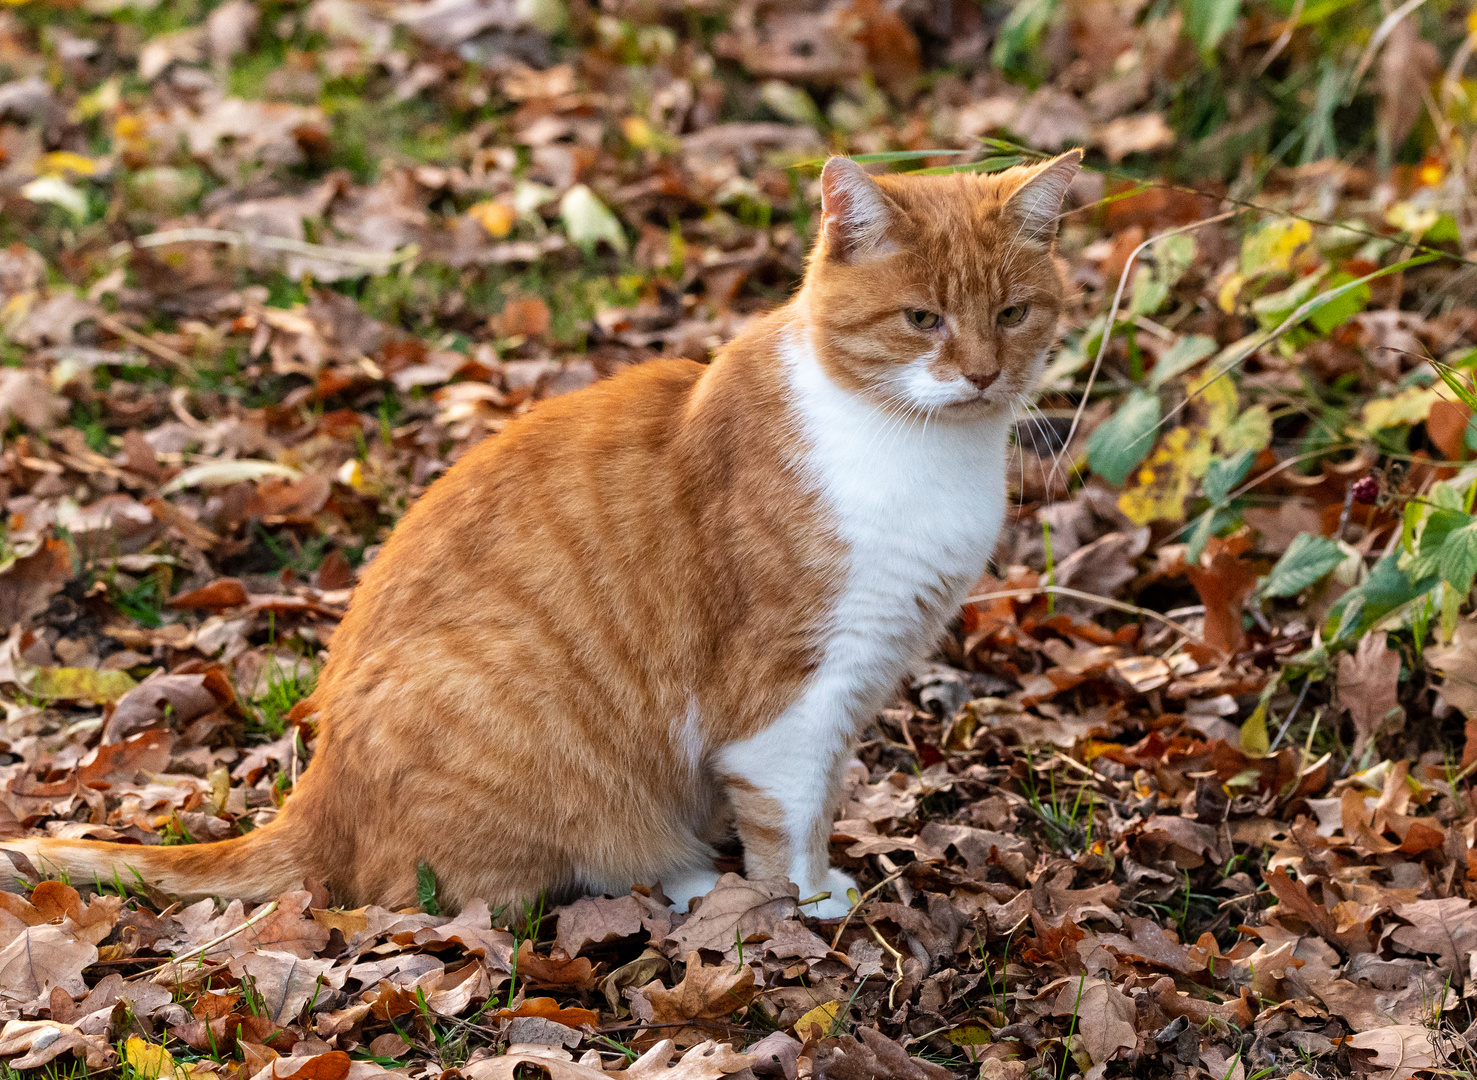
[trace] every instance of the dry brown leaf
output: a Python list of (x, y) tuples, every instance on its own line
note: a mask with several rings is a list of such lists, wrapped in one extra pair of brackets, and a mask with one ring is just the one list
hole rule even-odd
[(740, 965), (736, 969), (727, 965), (704, 966), (698, 953), (694, 952), (686, 956), (686, 972), (681, 982), (669, 989), (658, 983), (651, 984), (640, 991), (652, 1005), (653, 1018), (656, 1023), (680, 1023), (695, 1019), (719, 1019), (730, 1015), (748, 1003), (757, 993), (753, 969), (747, 965)]
[(1377, 1028), (1351, 1036), (1348, 1045), (1353, 1049), (1373, 1052), (1372, 1063), (1379, 1071), (1372, 1074), (1382, 1080), (1412, 1080), (1418, 1070), (1434, 1068), (1440, 1065), (1444, 1059), (1438, 1052), (1433, 1042), (1431, 1030), (1425, 1026), (1405, 1024)]
[(97, 947), (60, 927), (47, 924), (28, 927), (0, 952), (0, 997), (27, 1003), (48, 994), (55, 987), (60, 987), (74, 998), (83, 997), (88, 991), (81, 972), (98, 959)]
[(46, 1020), (32, 1021), (15, 1019), (7, 1022), (0, 1034), (0, 1056), (24, 1054), (6, 1063), (12, 1069), (26, 1069), (38, 1067), (67, 1052), (83, 1058), (88, 1069), (105, 1069), (116, 1061), (117, 1055), (103, 1036), (85, 1034), (70, 1024)]
[(576, 957), (588, 944), (598, 944), (634, 935), (641, 930), (643, 910), (633, 896), (613, 897), (584, 897), (559, 910), (555, 945), (567, 955)]
[(1362, 760), (1365, 749), (1383, 733), (1397, 732), (1404, 727), (1404, 714), (1398, 702), (1398, 681), (1401, 665), (1400, 651), (1388, 647), (1385, 632), (1373, 631), (1364, 636), (1353, 655), (1346, 654), (1340, 658), (1338, 680), (1339, 703), (1348, 711), (1355, 728), (1356, 737), (1351, 757), (1357, 762)]
[(530, 940), (525, 939), (520, 945), (516, 960), (516, 973), (520, 979), (526, 979), (531, 986), (541, 987), (586, 990), (593, 988), (595, 982), (592, 962), (585, 958), (572, 958), (555, 948), (549, 957), (538, 954)]
[(336, 961), (307, 959), (289, 953), (263, 950), (236, 957), (230, 964), (230, 972), (238, 977), (245, 975), (252, 977), (265, 1007), (267, 1018), (280, 1026), (295, 1021), (304, 1006), (318, 994), (342, 984), (347, 969), (332, 973)]
[(756, 936), (772, 936), (780, 922), (794, 917), (798, 911), (798, 892), (796, 886), (784, 879), (768, 879), (749, 881), (736, 874), (729, 873), (721, 876), (714, 889), (702, 899), (696, 911), (667, 938), (669, 955), (684, 955), (697, 949), (727, 952), (739, 939), (748, 940)]
[(1096, 1066), (1114, 1058), (1121, 1049), (1132, 1049), (1137, 1045), (1136, 1020), (1137, 1013), (1133, 1000), (1105, 980), (1080, 977), (1067, 981), (1059, 994), (1052, 1013), (1057, 1016), (1075, 1016), (1084, 1047)]
[(51, 597), (63, 588), (72, 575), (72, 557), (67, 545), (61, 540), (47, 539), (37, 551), (14, 562), (0, 574), (0, 627), (8, 628), (17, 623), (26, 623), (46, 609)]
[(1468, 965), (1467, 958), (1477, 947), (1477, 905), (1462, 897), (1448, 897), (1439, 899), (1421, 900), (1395, 907), (1395, 914), (1413, 925), (1396, 927), (1391, 933), (1392, 939), (1411, 951), (1436, 955), (1458, 985), (1464, 983)]
[(1438, 688), (1439, 697), (1469, 719), (1477, 718), (1477, 621), (1465, 620), (1457, 624), (1451, 645), (1429, 647), (1424, 654), (1429, 668), (1442, 676), (1443, 681)]

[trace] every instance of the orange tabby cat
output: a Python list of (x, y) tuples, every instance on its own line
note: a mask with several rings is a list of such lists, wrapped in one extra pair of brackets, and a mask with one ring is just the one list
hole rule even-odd
[(831, 158), (821, 176), (824, 221), (801, 289), (787, 305), (755, 323), (710, 364), (657, 360), (541, 406), (468, 454), (409, 511), (359, 585), (312, 699), (320, 730), (315, 758), (275, 821), (236, 840), (182, 848), (34, 838), (5, 845), (82, 881), (138, 873), (171, 894), (266, 898), (315, 877), (344, 905), (413, 903), (418, 861), (429, 863), (451, 908), (477, 897), (496, 907), (550, 893), (625, 892), (634, 883), (656, 884), (681, 905), (714, 885), (710, 843), (736, 827), (750, 877), (789, 876), (822, 917), (846, 912), (850, 878), (828, 867), (828, 835), (850, 746), (914, 661), (934, 645), (989, 558), (1005, 507), (1004, 472), (1013, 407), (1030, 393), (1055, 338), (1063, 288), (1054, 258), (1055, 216), (1081, 159), (1078, 153), (996, 175), (869, 176), (850, 159)]

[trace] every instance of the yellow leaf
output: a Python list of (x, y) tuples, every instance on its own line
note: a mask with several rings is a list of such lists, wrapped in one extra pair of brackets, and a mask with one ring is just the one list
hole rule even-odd
[(1240, 749), (1250, 757), (1265, 757), (1270, 748), (1268, 731), (1266, 724), (1266, 705), (1260, 703), (1240, 729)]
[(650, 125), (645, 119), (635, 116), (630, 116), (621, 120), (620, 125), (623, 133), (629, 143), (637, 149), (644, 149), (652, 146), (655, 142), (654, 134)]
[(1224, 282), (1218, 293), (1218, 305), (1226, 314), (1234, 313), (1239, 292), (1246, 279), (1241, 273), (1234, 273)]
[(1187, 396), (1194, 399), (1194, 405), (1205, 417), (1206, 433), (1213, 437), (1220, 435), (1231, 423), (1236, 414), (1239, 402), (1238, 394), (1234, 381), (1227, 375), (1216, 376), (1213, 371), (1208, 370), (1189, 382), (1186, 388)]
[(40, 698), (54, 700), (80, 700), (104, 703), (117, 700), (138, 684), (126, 672), (87, 668), (43, 667), (33, 670), (25, 681), (26, 692)]
[(495, 238), (501, 238), (508, 235), (516, 219), (516, 210), (511, 206), (498, 200), (488, 200), (477, 203), (468, 209), (467, 215), (484, 227), (489, 234)]
[(1396, 228), (1415, 234), (1422, 234), (1434, 226), (1439, 219), (1439, 211), (1429, 208), (1417, 208), (1407, 201), (1399, 201), (1390, 206), (1385, 215), (1386, 222)]
[(833, 1000), (809, 1010), (794, 1025), (794, 1030), (803, 1040), (809, 1037), (809, 1029), (820, 1028), (817, 1037), (825, 1037), (831, 1032), (843, 1007), (841, 1002)]
[(93, 176), (100, 170), (97, 162), (80, 154), (69, 151), (56, 151), (42, 155), (37, 159), (36, 168), (37, 175), (54, 175), (59, 176), (69, 172), (82, 176)]
[(1137, 525), (1144, 525), (1157, 520), (1178, 521), (1183, 519), (1185, 501), (1192, 493), (1195, 480), (1206, 472), (1212, 458), (1212, 440), (1204, 430), (1178, 427), (1168, 433), (1139, 469), (1135, 486), (1123, 492), (1118, 501), (1119, 509)]
[(1291, 269), (1293, 258), (1298, 249), (1312, 239), (1312, 226), (1303, 220), (1280, 219), (1268, 222), (1248, 235), (1243, 242), (1241, 253), (1241, 271), (1247, 275), (1270, 271), (1285, 272)]
[(1370, 434), (1386, 428), (1415, 424), (1424, 421), (1429, 415), (1431, 407), (1442, 396), (1433, 388), (1427, 389), (1412, 387), (1389, 398), (1378, 399), (1368, 402), (1360, 414), (1360, 434)]
[(124, 1045), (124, 1060), (142, 1080), (187, 1080), (188, 1072), (175, 1062), (171, 1054), (161, 1045), (152, 1044), (137, 1036), (129, 1036)]

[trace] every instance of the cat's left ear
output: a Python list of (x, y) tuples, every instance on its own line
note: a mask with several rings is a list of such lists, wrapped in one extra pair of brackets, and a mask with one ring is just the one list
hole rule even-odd
[(1006, 203), (1006, 210), (1019, 216), (1023, 228), (1027, 233), (1040, 237), (1054, 236), (1062, 205), (1070, 185), (1080, 169), (1083, 156), (1081, 149), (1074, 149), (1036, 167), (1009, 198)]

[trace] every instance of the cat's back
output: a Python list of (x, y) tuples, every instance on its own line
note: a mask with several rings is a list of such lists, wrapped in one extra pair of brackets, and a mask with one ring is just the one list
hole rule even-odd
[[(682, 482), (673, 472), (670, 446), (680, 427), (685, 404), (705, 367), (691, 360), (663, 359), (640, 364), (581, 390), (545, 401), (472, 449), (411, 506), (360, 583), (334, 646), (339, 652), (351, 644), (361, 627), (409, 610), (444, 619), (456, 617), (462, 604), (491, 585), (530, 589), (555, 583), (527, 580), (531, 569), (559, 565), (561, 576), (603, 529), (629, 530), (651, 517), (663, 489)], [(520, 582), (496, 579), (516, 567)]]

